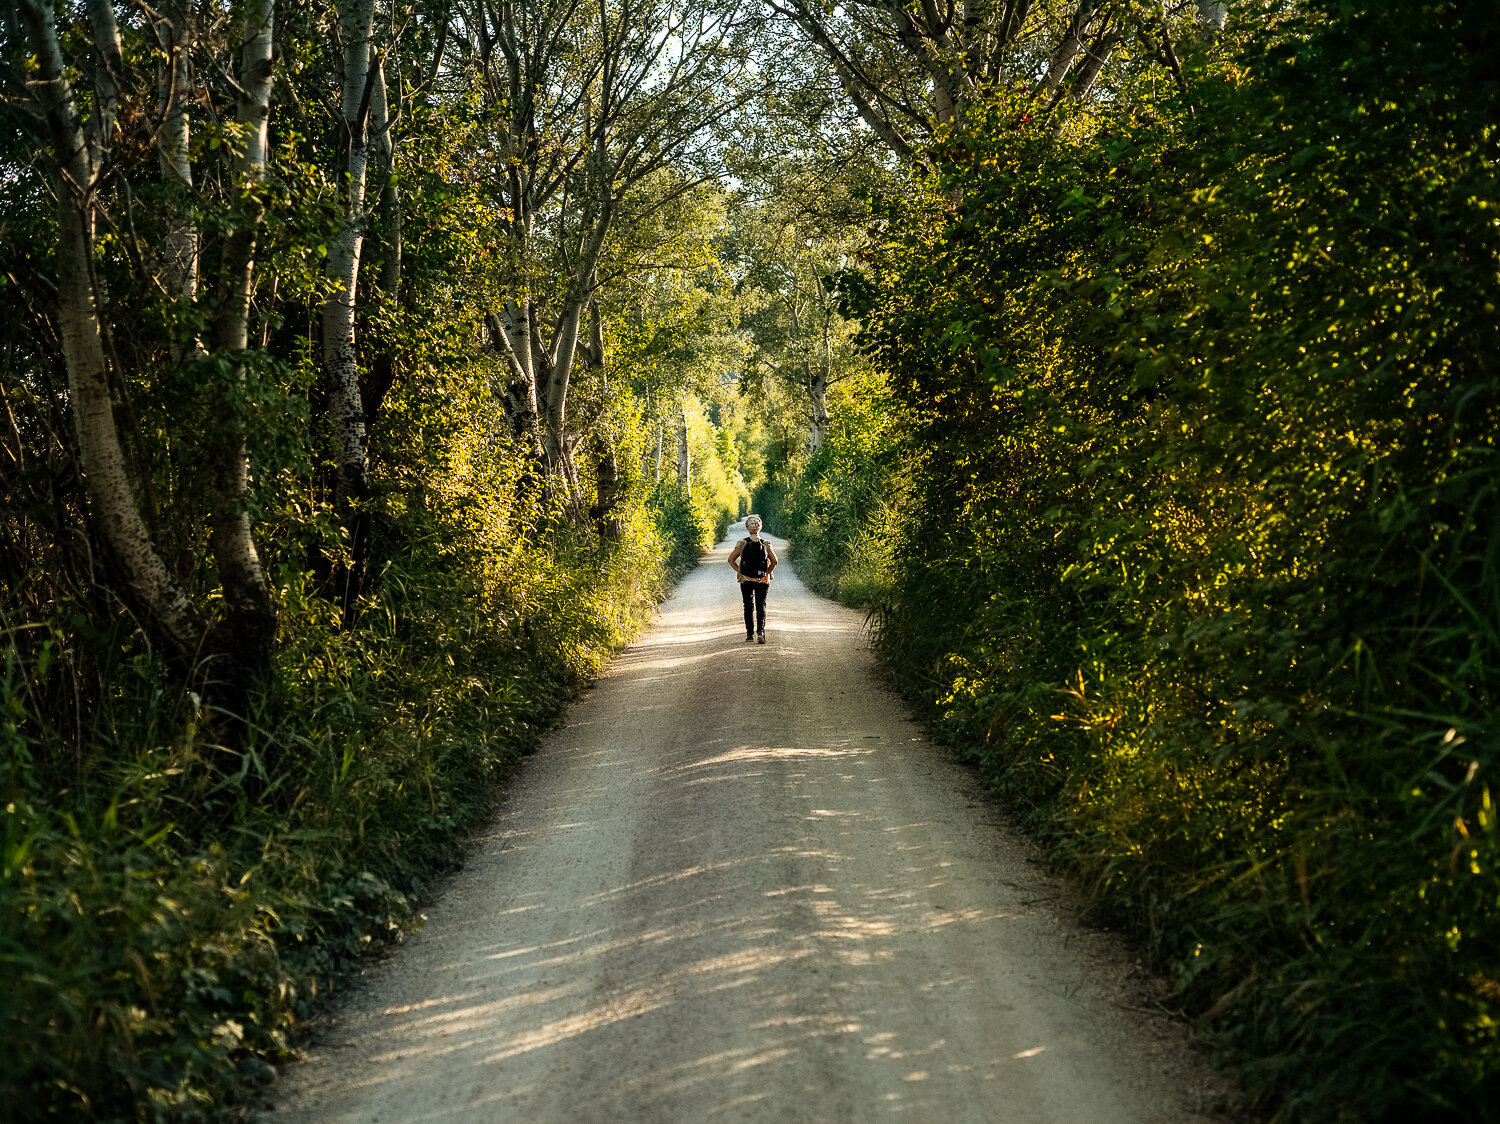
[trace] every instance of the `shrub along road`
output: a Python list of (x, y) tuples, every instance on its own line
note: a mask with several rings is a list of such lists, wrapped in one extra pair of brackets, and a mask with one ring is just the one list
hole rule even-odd
[(272, 1094), (279, 1119), (318, 1121), (702, 1122), (996, 1121), (1083, 1124), (1206, 1119), (1223, 1092), (1172, 1022), (1142, 1012), (1151, 985), (1107, 936), (1079, 927), (1065, 892), (1035, 866), (970, 773), (919, 736), (900, 703), (876, 681), (857, 615), (807, 592), (784, 561), (771, 591), (767, 646), (744, 645), (737, 591), (725, 560), (738, 526), (664, 605), (657, 627), (620, 657), (521, 772), (500, 816), (431, 910), (428, 924), (397, 954), (374, 967)]

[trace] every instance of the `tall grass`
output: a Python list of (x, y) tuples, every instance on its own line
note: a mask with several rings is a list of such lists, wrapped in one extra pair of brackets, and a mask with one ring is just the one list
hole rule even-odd
[(652, 497), (631, 478), (618, 542), (517, 508), (512, 470), (457, 456), (451, 472), (424, 475), (383, 495), (377, 526), (383, 566), (355, 627), (347, 628), (314, 579), (281, 557), (277, 594), (282, 616), (274, 686), (257, 698), (231, 753), (220, 736), (226, 722), (183, 688), (127, 616), (54, 585), (54, 600), (30, 598), (15, 586), (0, 620), (0, 1033), (0, 1119), (191, 1120), (214, 1116), (260, 1082), (353, 959), (408, 932), (434, 879), (461, 859), (468, 831), (489, 811), (501, 781), (548, 727), (567, 698), (644, 625), (683, 563), (697, 558), (706, 528), (674, 517), (671, 496)]

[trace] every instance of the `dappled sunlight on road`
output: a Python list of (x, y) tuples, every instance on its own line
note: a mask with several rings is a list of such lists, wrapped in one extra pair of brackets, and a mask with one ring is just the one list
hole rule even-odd
[(621, 656), (593, 690), (583, 693), (480, 844), (481, 854), (433, 910), (433, 922), (411, 942), (430, 967), (406, 974), (398, 961), (343, 1040), (331, 1030), (324, 1053), (363, 1059), (342, 1089), (296, 1118), (310, 1121), (559, 1124), (740, 1124), (855, 1124), (881, 1118), (949, 1124), (1123, 1124), (1167, 1119), (1128, 1105), (1095, 1033), (1116, 1014), (1098, 986), (1079, 977), (1056, 922), (1031, 907), (1050, 893), (1031, 866), (995, 853), (983, 800), (961, 772), (937, 758), (870, 674), (859, 616), (808, 595), (789, 568), (777, 571), (766, 645), (746, 645), (725, 544), (673, 595), (656, 630)]
[(841, 748), (758, 747), (742, 746), (722, 754), (682, 766), (680, 772), (688, 772), (733, 762), (754, 761), (775, 761), (798, 757), (843, 757), (858, 756), (871, 752), (864, 748)]
[(682, 646), (729, 639), (743, 639), (744, 630), (742, 619), (728, 624), (681, 630), (664, 637), (632, 646), (625, 658), (634, 668), (634, 658), (644, 653), (674, 649)]
[[(955, 1052), (937, 1025), (888, 1027), (881, 993), (895, 987), (924, 994), (934, 1011), (976, 983), (944, 960), (914, 953), (911, 939), (960, 925), (980, 929), (1008, 924), (1007, 912), (944, 904), (949, 865), (934, 847), (930, 822), (873, 823), (862, 809), (830, 801), (827, 789), (797, 808), (797, 790), (809, 766), (835, 766), (834, 785), (858, 783), (858, 771), (880, 751), (874, 743), (738, 746), (711, 753), (689, 752), (646, 770), (660, 800), (662, 835), (623, 880), (578, 896), (558, 886), (485, 919), (495, 934), (456, 969), (458, 987), (444, 997), (385, 1007), (375, 1037), (369, 1086), (402, 1082), (440, 1058), (460, 1061), (463, 1080), (488, 1090), (479, 1102), (518, 1121), (535, 1088), (512, 1080), (509, 1070), (520, 1058), (547, 1071), (567, 1057), (624, 1051), (641, 1056), (642, 1067), (629, 1067), (610, 1095), (637, 1100), (644, 1114), (655, 1104), (669, 1121), (673, 1099), (689, 1092), (710, 1118), (735, 1118), (766, 1096), (744, 1082), (773, 1087), (806, 1081), (806, 1071), (857, 1063), (882, 1090), (879, 1103), (892, 1114), (920, 1112), (931, 1089), (950, 1079), (991, 1081), (1043, 1048), (999, 1050), (982, 1059)], [(701, 835), (707, 824), (675, 805), (696, 799), (695, 786), (719, 773), (743, 779), (745, 764), (755, 763), (794, 841), (715, 856)], [(672, 1037), (684, 1022), (699, 1028), (699, 1051), (654, 1069), (646, 1043)], [(838, 878), (839, 871), (873, 846), (885, 857), (878, 878)], [(415, 1120), (466, 1120), (476, 1101), (467, 1096), (451, 1107), (431, 1102)], [(902, 975), (885, 989), (867, 974), (899, 963)], [(589, 832), (599, 825), (572, 819), (551, 829)], [(546, 942), (527, 939), (540, 930), (558, 934)], [(507, 838), (528, 846), (529, 830)], [(524, 934), (512, 923), (525, 916)]]

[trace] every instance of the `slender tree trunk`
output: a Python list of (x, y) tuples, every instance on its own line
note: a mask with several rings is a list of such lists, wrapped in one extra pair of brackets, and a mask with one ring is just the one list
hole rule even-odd
[[(596, 485), (596, 502), (589, 513), (601, 538), (617, 541), (623, 536), (623, 526), (620, 518), (613, 514), (620, 500), (620, 475), (612, 422), (606, 417), (597, 444), (595, 469)], [(603, 322), (597, 302), (591, 304), (589, 320), (589, 343), (580, 349), (589, 367), (598, 371), (605, 398), (609, 397), (609, 383), (603, 332)]]
[(567, 416), (566, 407), (572, 366), (576, 351), (578, 334), (584, 307), (582, 301), (570, 300), (565, 303), (559, 318), (554, 365), (545, 390), (545, 425), (543, 429), (544, 448), (549, 470), (556, 472), (563, 470), (567, 436)]
[(1122, 29), (1117, 25), (1100, 34), (1090, 47), (1087, 56), (1081, 65), (1070, 91), (1070, 96), (1074, 102), (1082, 102), (1087, 98), (1123, 35)]
[(486, 319), (491, 345), (506, 358), (511, 378), (501, 400), (515, 436), (525, 440), (533, 458), (540, 467), (546, 462), (540, 423), (540, 405), (537, 392), (538, 381), (534, 359), (541, 349), (533, 346), (532, 309), (529, 302), (506, 302), (501, 315), (489, 314)]
[(401, 279), (403, 247), (402, 228), (404, 217), (395, 161), (396, 157), (395, 137), (393, 132), (395, 123), (390, 108), (386, 77), (381, 67), (376, 86), (379, 137), (380, 169), (384, 177), (380, 204), (382, 220), (386, 234), (383, 249), (380, 285), (383, 291), (394, 296), (398, 291)]
[[(240, 673), (234, 678), (247, 690), (269, 673), (277, 623), (277, 613), (253, 536), (247, 505), (249, 489), (249, 454), (243, 418), (234, 415), (231, 401), (222, 403), (224, 431), (213, 456), (215, 493), (210, 542), (224, 592), (224, 617), (214, 634), (214, 646)], [(235, 160), (238, 201), (235, 226), (225, 245), (219, 316), (216, 323), (216, 343), (221, 350), (237, 357), (249, 347), (249, 311), (253, 288), (254, 254), (264, 206), (259, 194), (267, 163), (268, 123), (272, 78), (274, 0), (252, 0), (246, 15), (238, 79), (239, 95), (236, 119), (243, 131), (245, 147)], [(234, 383), (243, 384), (247, 374), (241, 360), (234, 369)], [(239, 703), (248, 700), (242, 689)]]
[(1066, 115), (1058, 111), (1065, 99), (1076, 105), (1085, 102), (1113, 52), (1123, 37), (1125, 28), (1119, 24), (1110, 27), (1107, 23), (1082, 52), (1082, 61), (1078, 64), (1075, 77), (1070, 85), (1054, 89), (1044, 112), (1049, 116), (1047, 131), (1054, 136), (1060, 135), (1065, 123)]
[(828, 371), (821, 367), (814, 367), (809, 370), (807, 383), (810, 402), (809, 450), (814, 453), (820, 448), (826, 437), (831, 422), (827, 407)]
[(371, 88), (373, 0), (339, 0), (339, 22), (343, 52), (340, 189), (343, 196), (344, 221), (328, 248), (327, 275), (333, 286), (322, 311), (322, 352), (337, 447), (335, 509), (346, 534), (351, 557), (340, 594), (346, 621), (360, 595), (368, 552), (368, 517), (363, 507), (368, 497), (368, 436), (356, 345), (355, 313), (359, 271), (366, 224), (365, 193), (370, 150), (369, 119)]
[[(102, 168), (115, 132), (121, 84), (124, 78), (123, 48), (117, 22), (111, 0), (86, 0), (95, 46), (99, 56), (94, 74), (95, 100), (91, 127), (82, 139), (88, 147), (88, 161), (91, 173), (97, 174)], [(89, 233), (92, 238), (94, 220), (93, 205), (88, 206)]]
[[(395, 145), (386, 79), (382, 68), (377, 68), (372, 94), (371, 117), (377, 176), (382, 188), (378, 205), (383, 236), (380, 266), (377, 284), (384, 298), (387, 317), (399, 317), (401, 309), (400, 288), (403, 246), (402, 241), (403, 210), (395, 164)], [(373, 431), (379, 411), (396, 378), (396, 356), (393, 342), (387, 334), (371, 361), (369, 377), (363, 395), (367, 432)]]
[[(603, 165), (603, 150), (600, 146), (591, 162), (597, 166), (592, 179), (600, 195), (589, 231), (570, 281), (568, 295), (563, 304), (554, 336), (553, 365), (546, 383), (544, 441), (549, 467), (554, 471), (562, 470), (566, 476), (570, 469), (566, 406), (572, 369), (576, 355), (582, 319), (592, 299), (592, 285), (614, 213), (611, 186), (598, 166)], [(568, 483), (576, 498), (576, 478)]]
[[(179, 196), (179, 204), (172, 209), (170, 226), (164, 238), (162, 252), (163, 280), (168, 292), (188, 302), (197, 299), (199, 256), (199, 234), (187, 211), (186, 204), (194, 183), (189, 155), (190, 135), (190, 107), (193, 96), (190, 63), (193, 29), (190, 9), (180, 1), (165, 6), (157, 31), (168, 57), (160, 77), (159, 104), (163, 122), (158, 137), (159, 162), (164, 182)], [(189, 342), (179, 358), (186, 358), (196, 348)]]
[(1062, 40), (1054, 51), (1040, 86), (1042, 93), (1051, 94), (1058, 89), (1076, 62), (1082, 50), (1088, 28), (1102, 0), (1080, 0)]
[[(172, 658), (188, 673), (194, 669), (205, 634), (204, 620), (169, 572), (142, 517), (128, 475), (114, 413), (94, 273), (94, 181), (92, 157), (108, 144), (113, 125), (113, 105), (106, 99), (95, 106), (94, 138), (86, 138), (58, 42), (49, 0), (16, 0), (36, 65), (28, 85), (42, 112), (48, 140), (55, 163), (52, 176), (59, 223), (58, 296), (60, 339), (68, 374), (69, 394), (89, 507), (105, 548), (122, 573), (125, 600), (165, 643)], [(118, 57), (118, 35), (111, 12), (98, 13), (98, 3), (90, 5), (103, 55)]]
[(677, 475), (678, 481), (685, 492), (690, 492), (691, 486), (691, 471), (686, 414), (684, 409), (679, 415), (678, 430)]

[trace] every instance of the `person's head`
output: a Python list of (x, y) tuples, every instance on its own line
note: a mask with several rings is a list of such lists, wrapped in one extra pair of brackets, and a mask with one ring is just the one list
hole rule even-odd
[(752, 514), (746, 517), (746, 525), (747, 531), (754, 536), (760, 532), (762, 525), (762, 520), (758, 515)]

